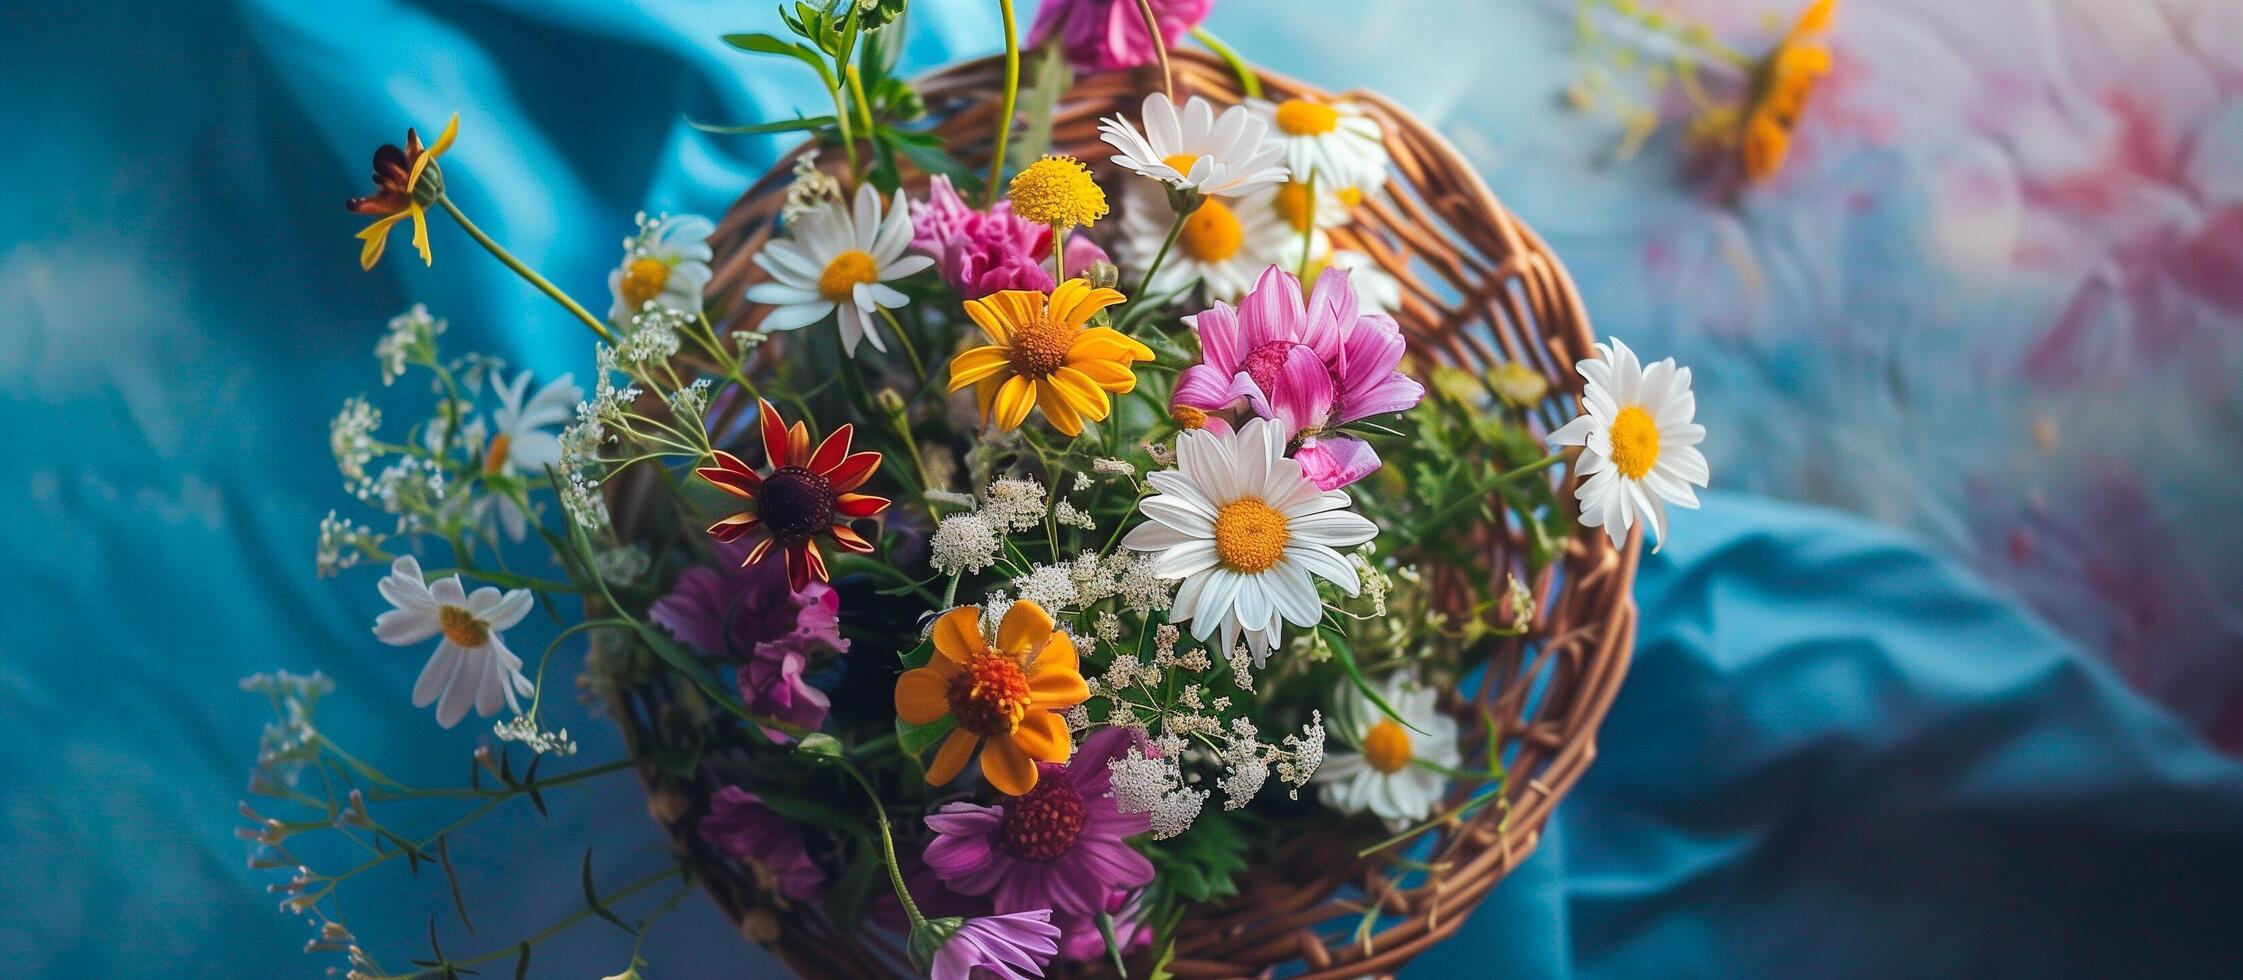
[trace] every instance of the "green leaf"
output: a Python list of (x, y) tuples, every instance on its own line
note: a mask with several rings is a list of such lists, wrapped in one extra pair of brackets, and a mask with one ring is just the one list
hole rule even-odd
[(721, 125), (704, 123), (690, 119), (685, 120), (694, 128), (712, 134), (735, 135), (752, 135), (798, 131), (809, 131), (834, 125), (836, 119), (830, 115), (821, 115), (751, 124), (735, 125)]
[(882, 860), (872, 848), (860, 840), (853, 857), (826, 893), (825, 908), (829, 921), (845, 923), (860, 922), (882, 865)]
[(926, 173), (949, 177), (962, 195), (970, 197), (980, 193), (983, 183), (979, 175), (949, 153), (938, 138), (933, 135), (881, 126), (875, 133), (880, 143), (891, 147), (913, 165)]
[(1233, 811), (1204, 812), (1185, 833), (1145, 850), (1156, 871), (1156, 887), (1187, 903), (1199, 903), (1238, 894), (1234, 877), (1249, 867), (1248, 854), (1253, 837), (1245, 832), (1243, 815)]
[(1055, 110), (1061, 98), (1073, 80), (1073, 71), (1054, 43), (1041, 48), (1027, 67), (1027, 75), (1020, 93), (1019, 108), (1026, 122), (1016, 129), (1007, 164), (1016, 169), (1046, 154), (1052, 148)]
[(1317, 632), (1333, 650), (1351, 680), (1359, 691), (1388, 717), (1404, 727), (1421, 735), (1428, 734), (1404, 719), (1366, 679), (1356, 661), (1352, 647), (1341, 632), (1327, 623), (1318, 623)]
[(909, 725), (899, 718), (896, 724), (899, 748), (906, 754), (916, 759), (951, 733), (956, 725), (955, 716), (947, 714), (933, 722), (922, 725)]
[(796, 751), (809, 756), (826, 759), (842, 759), (845, 754), (840, 742), (832, 735), (821, 732), (813, 732), (803, 736), (794, 747)]
[(930, 662), (934, 652), (934, 648), (931, 639), (921, 641), (918, 645), (901, 655), (901, 662), (904, 669), (914, 669), (925, 666)]
[(765, 33), (736, 33), (723, 35), (722, 40), (735, 48), (753, 53), (768, 54), (794, 58), (808, 65), (816, 71), (827, 88), (836, 87), (835, 77), (822, 53), (806, 45), (788, 41)]
[(636, 932), (607, 908), (604, 902), (598, 897), (591, 868), (592, 850), (588, 847), (584, 854), (581, 866), (581, 882), (584, 898), (589, 910), (627, 932)]

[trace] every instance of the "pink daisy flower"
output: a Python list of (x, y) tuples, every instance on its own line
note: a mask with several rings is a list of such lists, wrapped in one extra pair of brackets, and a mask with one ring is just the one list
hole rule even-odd
[[(1026, 41), (1029, 47), (1039, 46), (1057, 30), (1061, 38), (1063, 54), (1078, 70), (1086, 72), (1111, 71), (1135, 67), (1156, 61), (1156, 50), (1136, 0), (1043, 0)], [(1173, 48), (1209, 14), (1215, 0), (1150, 0), (1152, 8), (1166, 45)]]
[(1050, 909), (1037, 910), (967, 919), (937, 949), (930, 965), (930, 980), (1012, 980), (1043, 976), (1043, 968), (1056, 952), (1060, 929), (1052, 924)]
[(1106, 728), (1086, 739), (1070, 764), (1043, 763), (1034, 790), (995, 807), (953, 802), (925, 818), (938, 836), (926, 846), (924, 860), (952, 889), (966, 895), (991, 895), (993, 907), (1004, 913), (1049, 908), (1068, 916), (1094, 917), (1105, 905), (1110, 891), (1134, 889), (1149, 883), (1155, 872), (1149, 860), (1125, 843), (1125, 838), (1149, 831), (1150, 814), (1121, 814), (1111, 795), (1109, 765), (1134, 743), (1135, 735), (1126, 729)]
[(1230, 410), (1243, 401), (1255, 414), (1280, 421), (1298, 448), (1293, 456), (1319, 490), (1337, 489), (1368, 475), (1381, 465), (1376, 451), (1360, 438), (1329, 433), (1330, 428), (1377, 414), (1407, 411), (1425, 395), (1422, 384), (1396, 370), (1407, 346), (1396, 322), (1384, 313), (1364, 313), (1345, 269), (1329, 268), (1317, 277), (1313, 292), (1304, 300), (1299, 279), (1271, 265), (1235, 309), (1222, 302), (1188, 319), (1200, 338), (1203, 362), (1185, 369), (1174, 391), (1173, 404), (1208, 411)]

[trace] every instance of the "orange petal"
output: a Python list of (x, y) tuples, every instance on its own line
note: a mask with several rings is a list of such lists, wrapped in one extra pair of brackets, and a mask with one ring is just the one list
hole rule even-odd
[(929, 785), (943, 785), (955, 778), (970, 758), (981, 738), (961, 729), (952, 731), (944, 740), (926, 774), (926, 779)]
[(965, 300), (964, 309), (967, 314), (993, 344), (1003, 345), (1009, 342), (1011, 328), (1002, 311), (985, 299)]
[(890, 506), (891, 502), (888, 498), (871, 495), (844, 492), (838, 495), (835, 502), (835, 510), (842, 515), (853, 519), (874, 517), (884, 511)]
[(983, 774), (991, 785), (1000, 792), (1013, 796), (1025, 795), (1036, 786), (1038, 771), (1035, 762), (1013, 739), (1000, 737), (991, 739), (981, 757)]
[(1085, 682), (1080, 673), (1080, 667), (1074, 644), (1064, 633), (1055, 635), (1036, 656), (1030, 670), (1028, 681), (1033, 704), (1044, 707), (1071, 707), (1088, 699), (1089, 693)]
[(945, 657), (961, 664), (970, 662), (973, 657), (987, 650), (987, 645), (980, 631), (980, 610), (972, 605), (951, 610), (940, 617), (932, 629), (932, 640), (937, 651)]
[(811, 440), (805, 423), (797, 420), (788, 430), (789, 457), (791, 464), (804, 465), (810, 459)]
[(961, 353), (950, 362), (948, 390), (954, 392), (1007, 369), (1010, 363), (1008, 351), (1002, 346), (982, 346)]
[(1026, 714), (1012, 737), (1012, 744), (1031, 759), (1062, 764), (1068, 760), (1072, 748), (1071, 737), (1066, 725), (1059, 715), (1051, 711), (1033, 710)]
[(882, 454), (875, 452), (861, 452), (851, 454), (842, 459), (827, 476), (831, 489), (841, 494), (861, 487), (879, 467), (883, 460)]
[(1084, 425), (1083, 416), (1062, 393), (1049, 380), (1035, 381), (1036, 403), (1056, 430), (1070, 438), (1081, 435)]
[(1006, 379), (997, 391), (992, 405), (995, 415), (994, 424), (1001, 430), (1016, 430), (1026, 419), (1030, 410), (1036, 403), (1036, 386), (1026, 378), (1015, 375)]
[(949, 713), (948, 690), (949, 679), (941, 672), (931, 667), (922, 667), (907, 671), (899, 678), (894, 694), (895, 707), (898, 717), (907, 724), (920, 725), (931, 723)]
[(1029, 653), (1044, 645), (1053, 635), (1054, 620), (1039, 604), (1028, 600), (1018, 600), (1013, 603), (1002, 619), (998, 635), (998, 650), (1017, 660), (1025, 660)]
[(707, 529), (707, 533), (721, 542), (732, 542), (759, 528), (759, 521), (754, 511), (743, 511), (729, 515), (713, 524)]

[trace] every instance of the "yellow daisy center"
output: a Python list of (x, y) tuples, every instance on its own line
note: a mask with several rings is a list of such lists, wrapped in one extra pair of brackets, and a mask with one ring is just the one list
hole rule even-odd
[(1405, 768), (1412, 760), (1412, 743), (1407, 730), (1391, 718), (1382, 718), (1366, 732), (1362, 742), (1362, 750), (1366, 761), (1379, 772), (1391, 775)]
[(1257, 498), (1245, 497), (1224, 506), (1218, 512), (1214, 529), (1215, 549), (1221, 562), (1232, 571), (1248, 574), (1262, 573), (1275, 565), (1282, 557), (1289, 538), (1287, 517)]
[(631, 261), (626, 265), (620, 288), (625, 304), (634, 312), (661, 294), (671, 273), (671, 267), (660, 260), (650, 257), (643, 257)]
[(1209, 416), (1204, 410), (1188, 405), (1173, 405), (1171, 409), (1171, 418), (1180, 430), (1197, 430), (1205, 428)]
[(1360, 204), (1363, 198), (1363, 191), (1356, 187), (1340, 187), (1335, 193), (1340, 203), (1347, 207), (1352, 208)]
[(818, 286), (820, 294), (825, 300), (838, 303), (851, 301), (855, 285), (877, 282), (877, 264), (870, 254), (862, 250), (852, 249), (838, 254), (831, 259), (820, 276)]
[(1650, 414), (1640, 407), (1631, 405), (1621, 410), (1613, 422), (1610, 433), (1612, 449), (1611, 458), (1614, 465), (1623, 475), (1631, 479), (1640, 479), (1651, 470), (1658, 457), (1660, 442), (1656, 424)]
[(482, 470), (485, 475), (494, 475), (503, 471), (508, 463), (511, 444), (511, 435), (502, 431), (494, 436), (485, 452)]
[(481, 647), (490, 641), (490, 629), (466, 608), (445, 604), (438, 609), (438, 618), (441, 629), (446, 638), (456, 645), (467, 648)]
[(1310, 204), (1311, 194), (1308, 184), (1296, 181), (1278, 184), (1274, 201), (1274, 207), (1279, 216), (1297, 232), (1307, 233), (1312, 217)]
[(1009, 362), (1013, 373), (1033, 381), (1047, 378), (1066, 365), (1075, 340), (1080, 332), (1078, 328), (1047, 314), (1035, 321), (1016, 327), (1007, 346)]
[(958, 728), (975, 735), (985, 737), (1008, 735), (1015, 731), (1030, 705), (1031, 699), (1028, 682), (1017, 661), (998, 652), (985, 652), (974, 657), (949, 683), (948, 697)]
[(1274, 113), (1275, 124), (1283, 133), (1293, 136), (1313, 136), (1327, 134), (1336, 129), (1338, 122), (1338, 112), (1330, 106), (1315, 101), (1295, 98), (1286, 100), (1277, 106)]
[(1162, 163), (1173, 169), (1180, 175), (1188, 177), (1192, 168), (1200, 158), (1199, 154), (1180, 153), (1170, 155), (1163, 158)]
[(1108, 212), (1106, 197), (1083, 164), (1071, 157), (1046, 156), (1025, 168), (1009, 184), (1009, 199), (1017, 216), (1034, 223), (1064, 227), (1091, 226)]
[(1178, 244), (1187, 256), (1202, 263), (1222, 262), (1235, 255), (1244, 244), (1244, 229), (1233, 211), (1221, 201), (1208, 199), (1186, 220), (1178, 238)]

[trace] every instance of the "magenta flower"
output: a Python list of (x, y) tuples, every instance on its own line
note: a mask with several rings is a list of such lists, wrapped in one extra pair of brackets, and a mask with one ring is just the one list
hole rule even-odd
[(934, 955), (930, 970), (931, 980), (1009, 980), (1043, 976), (1043, 968), (1056, 952), (1060, 930), (1050, 922), (1052, 914), (1048, 908), (967, 919), (944, 941)]
[[(1142, 891), (1111, 890), (1104, 905), (1112, 917), (1116, 942), (1124, 954), (1150, 946), (1153, 931), (1142, 919), (1142, 910), (1137, 899), (1143, 895)], [(1062, 935), (1059, 954), (1062, 958), (1079, 962), (1091, 962), (1107, 957), (1106, 941), (1094, 917), (1058, 916), (1056, 920)]]
[(970, 895), (989, 895), (999, 913), (1049, 908), (1070, 916), (1095, 916), (1113, 889), (1134, 889), (1150, 882), (1155, 872), (1150, 862), (1123, 840), (1150, 830), (1150, 814), (1121, 814), (1111, 795), (1109, 765), (1134, 743), (1135, 735), (1126, 729), (1107, 728), (1088, 738), (1068, 765), (1040, 763), (1039, 780), (1030, 792), (996, 807), (953, 802), (925, 818), (938, 835), (925, 849), (924, 860), (953, 890)]
[(711, 799), (711, 811), (701, 819), (697, 830), (702, 839), (728, 858), (748, 863), (768, 877), (771, 887), (790, 900), (810, 904), (822, 901), (825, 876), (811, 858), (798, 828), (747, 790), (735, 785), (720, 788)]
[[(1137, 0), (1044, 0), (1032, 25), (1027, 44), (1031, 47), (1039, 46), (1055, 31), (1060, 32), (1063, 53), (1074, 67), (1086, 73), (1134, 68), (1157, 60), (1151, 33), (1147, 30)], [(1215, 0), (1150, 0), (1167, 46), (1173, 48), (1209, 14)]]
[[(716, 543), (716, 567), (696, 566), (681, 573), (671, 592), (654, 602), (649, 617), (676, 638), (708, 653), (741, 662), (737, 678), (741, 696), (749, 711), (805, 728), (815, 729), (824, 723), (830, 704), (826, 694), (809, 685), (803, 676), (814, 653), (846, 653), (850, 642), (840, 634), (838, 618), (839, 594), (824, 582), (811, 582), (801, 593), (791, 591), (782, 563), (764, 562), (742, 566), (747, 549), (743, 543)], [(784, 738), (783, 732), (765, 729), (776, 738)]]
[[(1056, 285), (1049, 266), (1052, 230), (1013, 215), (1009, 202), (1000, 201), (988, 212), (972, 208), (956, 192), (948, 177), (934, 176), (925, 201), (912, 201), (913, 249), (936, 259), (943, 280), (963, 299), (978, 299), (1002, 290), (1015, 289), (1049, 291)], [(1066, 264), (1071, 273), (1108, 258), (1105, 252), (1085, 235), (1073, 235), (1067, 241)]]
[(1381, 466), (1377, 453), (1362, 439), (1328, 433), (1329, 428), (1378, 414), (1405, 411), (1423, 399), (1424, 386), (1396, 369), (1407, 347), (1398, 326), (1389, 315), (1363, 312), (1344, 268), (1325, 269), (1305, 303), (1298, 278), (1271, 265), (1235, 309), (1222, 302), (1187, 319), (1201, 338), (1202, 362), (1184, 370), (1173, 393), (1172, 403), (1208, 411), (1231, 410), (1242, 403), (1258, 415), (1281, 421), (1298, 447), (1293, 456), (1319, 489), (1332, 490), (1361, 479)]

